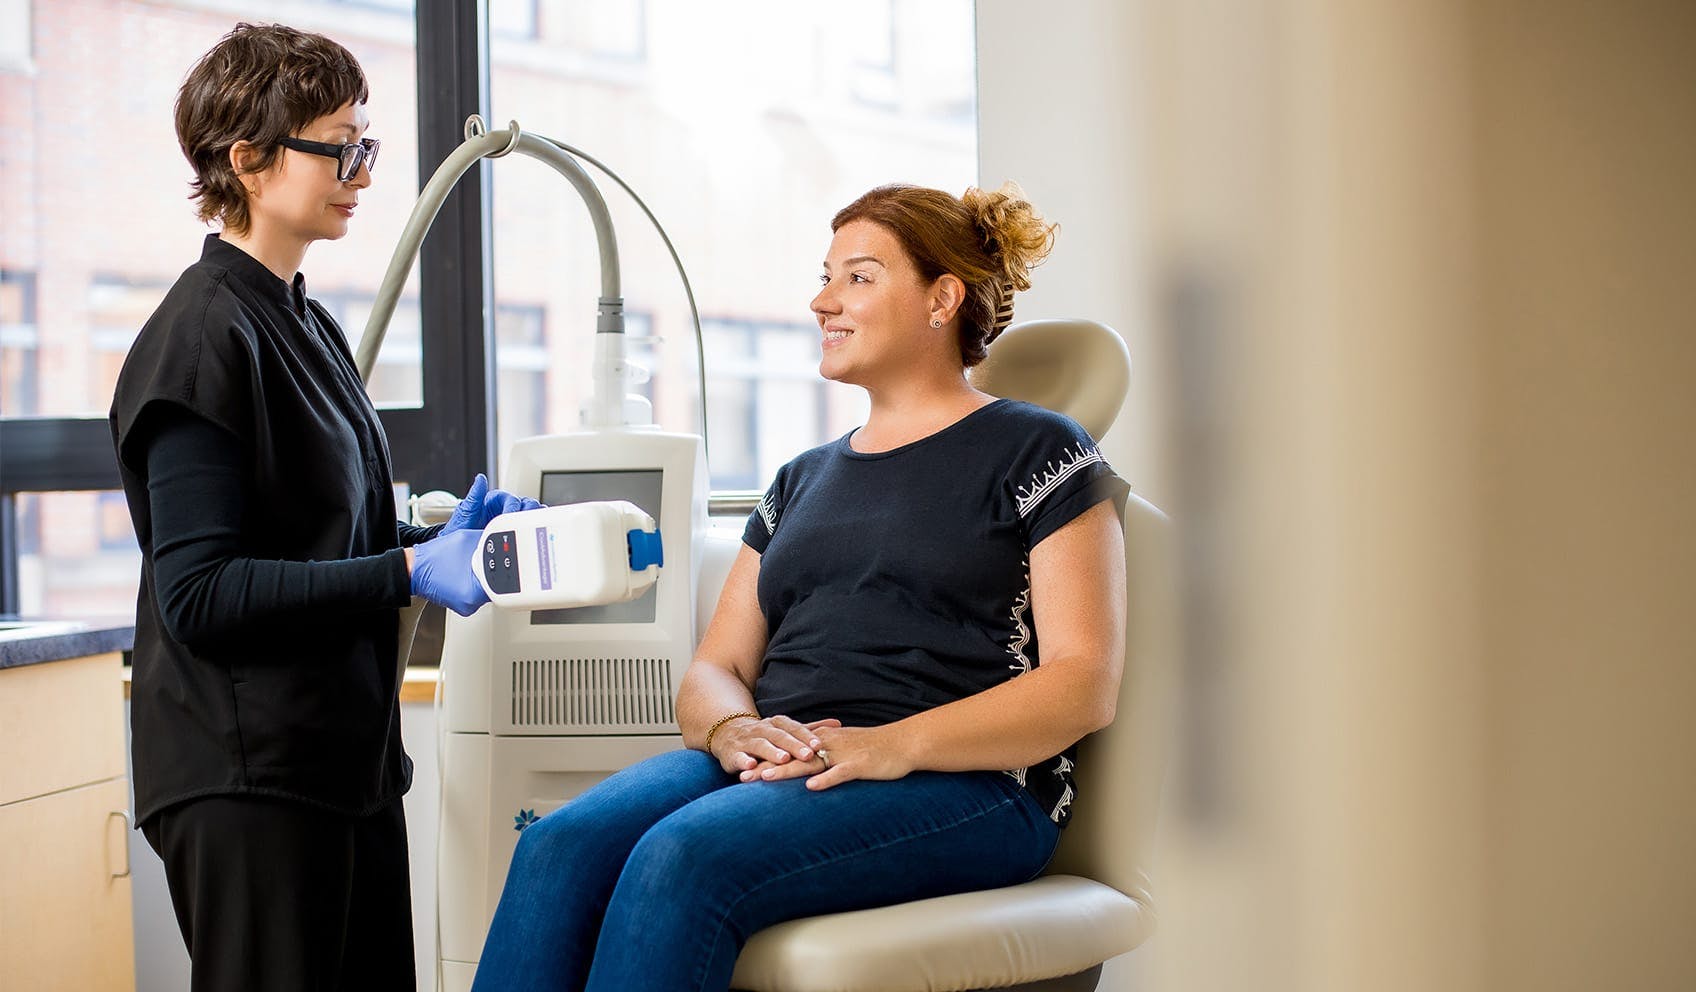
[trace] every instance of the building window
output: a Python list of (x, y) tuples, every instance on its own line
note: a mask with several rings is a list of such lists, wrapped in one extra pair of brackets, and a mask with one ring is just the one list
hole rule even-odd
[[(539, 10), (536, 0), (490, 0), (491, 29), (498, 24), (506, 37), (527, 37), (555, 51), (583, 58), (634, 62), (646, 59), (646, 0), (552, 0)], [(522, 27), (528, 17), (530, 32), (526, 35), (508, 29)]]
[[(551, 321), (548, 307), (538, 304), (498, 304), (496, 309), (495, 388), (497, 463), (503, 463), (512, 442), (533, 435), (571, 431), (580, 426), (580, 412), (592, 389), (589, 371), (593, 348), (593, 324), (579, 321)], [(627, 361), (652, 371), (655, 358), (651, 316), (638, 310), (625, 312)], [(627, 390), (653, 401), (655, 384), (651, 377), (649, 382), (632, 384)]]
[(9, 71), (27, 72), (30, 68), (33, 51), (32, 22), (31, 9), (33, 5), (32, 0), (0, 0), (0, 72)]
[(708, 415), (713, 427), (709, 469), (716, 489), (747, 490), (764, 488), (782, 464), (804, 450), (845, 432), (865, 417), (863, 393), (822, 380), (816, 373), (818, 332), (814, 324), (715, 318), (705, 321), (704, 334), (708, 355)]
[(496, 405), (497, 459), (502, 461), (513, 440), (547, 432), (548, 384), (548, 354), (546, 344), (546, 311), (541, 305), (497, 305), (495, 354), (496, 368)]
[(539, 10), (539, 0), (506, 0), (489, 5), (490, 33), (495, 38), (528, 41), (538, 38)]
[[(402, 295), (395, 303), (367, 390), (375, 406), (382, 408), (419, 407), (423, 402), (422, 379), (423, 352), (420, 309), (417, 297)], [(341, 327), (351, 352), (356, 349), (365, 332), (375, 300), (373, 296), (366, 294), (333, 293), (316, 297)]]
[(141, 559), (124, 495), (118, 491), (95, 492), (28, 492), (16, 494), (18, 553), (17, 563), (19, 610), (22, 615), (63, 617), (132, 615), (136, 607)]
[(39, 412), (38, 329), (36, 323), (35, 283), (33, 273), (0, 269), (0, 416), (11, 417), (30, 416)]
[(169, 290), (169, 284), (156, 278), (140, 278), (111, 274), (95, 274), (89, 286), (84, 306), (86, 318), (86, 394), (92, 403), (103, 400), (108, 407), (124, 362), (139, 332)]

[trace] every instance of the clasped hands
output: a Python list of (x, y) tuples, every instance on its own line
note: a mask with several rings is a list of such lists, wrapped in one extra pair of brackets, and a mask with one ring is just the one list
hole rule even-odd
[(815, 791), (856, 779), (897, 780), (914, 770), (894, 724), (871, 728), (845, 727), (836, 718), (804, 723), (779, 715), (765, 718), (743, 718), (729, 722), (714, 735), (713, 755), (727, 772), (737, 773), (742, 782), (769, 781), (806, 777), (806, 787)]

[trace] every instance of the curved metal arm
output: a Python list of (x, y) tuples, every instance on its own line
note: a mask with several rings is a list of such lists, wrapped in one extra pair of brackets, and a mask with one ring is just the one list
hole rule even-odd
[(356, 352), (356, 365), (363, 381), (369, 382), (399, 295), (415, 260), (423, 239), (449, 192), (462, 175), (482, 157), (496, 157), (515, 151), (546, 162), (574, 185), (587, 206), (595, 229), (600, 256), (602, 317), (597, 330), (622, 333), (621, 285), (616, 240), (606, 203), (591, 178), (575, 159), (548, 140), (518, 129), (515, 121), (511, 129), (470, 134), (482, 125), (479, 118), (468, 122), (468, 138), (443, 161), (424, 188), (406, 224), (378, 292)]

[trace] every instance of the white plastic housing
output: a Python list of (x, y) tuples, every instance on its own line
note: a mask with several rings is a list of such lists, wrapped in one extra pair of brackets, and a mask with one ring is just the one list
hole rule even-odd
[[(646, 430), (603, 430), (525, 439), (513, 444), (502, 469), (501, 486), (511, 492), (560, 504), (628, 499), (652, 515), (665, 538), (665, 563), (650, 589), (627, 602), (560, 617), (546, 610), (484, 609), (467, 618), (447, 616), (441, 671), (444, 679), (442, 817), (437, 860), (442, 990), (468, 990), (522, 820), (542, 816), (619, 768), (681, 746), (672, 701), (740, 543), (735, 525), (708, 533), (705, 454), (699, 437)], [(575, 499), (557, 498), (563, 488)]]
[(655, 520), (632, 502), (619, 500), (578, 503), (507, 513), (492, 519), (484, 531), (483, 540), (471, 556), (471, 567), (494, 604), (503, 609), (558, 609), (625, 602), (640, 596), (655, 583), (661, 566), (655, 563), (638, 570), (632, 569), (630, 531), (655, 532)]

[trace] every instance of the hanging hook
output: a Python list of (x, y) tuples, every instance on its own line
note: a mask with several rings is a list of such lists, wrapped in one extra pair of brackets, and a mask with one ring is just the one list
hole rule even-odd
[[(508, 143), (500, 150), (489, 153), (485, 157), (493, 158), (502, 157), (509, 154), (517, 148), (521, 135), (521, 129), (516, 120), (510, 120), (508, 129), (510, 137)], [(480, 115), (473, 114), (466, 119), (463, 132), (466, 140), (474, 139), (488, 133), (486, 125)]]
[(489, 153), (486, 157), (492, 158), (501, 157), (509, 154), (517, 148), (522, 132), (516, 120), (510, 120), (508, 129), (510, 137), (507, 145), (498, 151)]

